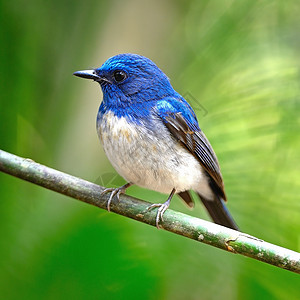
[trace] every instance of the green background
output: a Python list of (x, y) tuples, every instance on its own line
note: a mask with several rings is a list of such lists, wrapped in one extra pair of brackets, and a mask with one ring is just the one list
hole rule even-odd
[[(300, 204), (299, 200), (300, 122), (299, 56), (300, 50), (300, 4), (296, 1), (256, 1), (252, 0), (200, 1), (123, 1), (17, 0), (0, 2), (0, 70), (0, 148), (82, 178), (108, 186), (118, 186), (125, 182), (117, 176), (100, 146), (95, 129), (96, 114), (102, 96), (98, 84), (71, 76), (74, 71), (99, 66), (109, 57), (119, 53), (130, 52), (144, 55), (155, 61), (169, 77), (175, 89), (189, 100), (198, 115), (199, 122), (218, 155), (229, 201), (228, 207), (242, 230), (267, 241), (300, 252)], [(198, 243), (90, 206), (4, 174), (0, 174), (0, 299), (299, 299), (300, 291), (299, 275)], [(165, 201), (166, 196), (136, 187), (128, 189), (128, 194), (155, 202)], [(171, 205), (172, 209), (207, 219), (206, 213), (197, 201), (194, 211), (189, 211), (176, 196)]]

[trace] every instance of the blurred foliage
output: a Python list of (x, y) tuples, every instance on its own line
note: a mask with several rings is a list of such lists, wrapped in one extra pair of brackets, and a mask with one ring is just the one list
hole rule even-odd
[[(1, 31), (1, 54), (0, 149), (30, 158), (60, 170), (106, 185), (120, 185), (124, 182), (113, 170), (99, 145), (95, 129), (95, 118), (101, 97), (98, 85), (71, 77), (73, 71), (100, 65), (110, 56), (124, 52), (138, 53), (150, 57), (166, 72), (178, 93), (191, 95), (191, 103), (197, 112), (200, 124), (214, 147), (221, 165), (229, 201), (228, 206), (243, 231), (284, 247), (300, 251), (299, 233), (300, 223), (299, 181), (300, 141), (298, 137), (300, 126), (300, 101), (299, 97), (300, 7), (297, 1), (233, 1), (136, 1), (61, 1), (18, 0), (14, 1), (1, 1), (0, 13)], [(0, 299), (179, 299), (299, 299), (299, 276), (247, 258), (237, 256), (170, 234), (75, 201), (0, 173), (1, 192)], [(167, 196), (133, 186), (128, 193), (147, 200), (163, 201)], [(198, 202), (194, 211), (190, 211), (175, 197), (171, 208), (196, 216), (208, 218)]]

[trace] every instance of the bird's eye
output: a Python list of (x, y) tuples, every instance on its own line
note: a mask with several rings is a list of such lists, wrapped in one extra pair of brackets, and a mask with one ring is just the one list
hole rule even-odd
[(127, 74), (123, 71), (118, 70), (114, 72), (113, 75), (114, 78), (116, 82), (120, 82), (124, 81), (127, 77)]

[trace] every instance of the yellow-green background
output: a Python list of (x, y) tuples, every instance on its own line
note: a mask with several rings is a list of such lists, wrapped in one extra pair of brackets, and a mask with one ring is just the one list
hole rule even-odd
[[(300, 252), (300, 169), (300, 141), (299, 137), (300, 87), (300, 4), (296, 1), (256, 1), (252, 0), (200, 1), (124, 1), (18, 0), (0, 2), (0, 148), (85, 179), (109, 186), (116, 186), (124, 183), (111, 167), (98, 141), (95, 128), (96, 113), (102, 96), (98, 84), (72, 76), (73, 71), (99, 66), (109, 57), (119, 53), (130, 52), (144, 55), (155, 61), (169, 77), (176, 90), (182, 94), (187, 94), (197, 113), (200, 125), (210, 140), (219, 158), (229, 200), (228, 207), (242, 230), (270, 242), (295, 250)], [(300, 299), (300, 276), (244, 257), (235, 255), (153, 228), (57, 194), (4, 174), (0, 174), (0, 299), (279, 299)], [(127, 193), (147, 200), (159, 202), (166, 200), (166, 196), (133, 186)], [(195, 210), (189, 211), (176, 196), (170, 207), (192, 215), (208, 218), (202, 207), (197, 201)]]

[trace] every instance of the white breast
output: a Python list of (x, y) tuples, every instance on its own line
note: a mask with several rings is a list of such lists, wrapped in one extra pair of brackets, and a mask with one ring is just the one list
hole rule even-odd
[(125, 117), (116, 117), (112, 112), (108, 112), (97, 122), (97, 129), (98, 135), (103, 145), (106, 155), (118, 173), (127, 181), (149, 189), (168, 194), (175, 188), (177, 192), (193, 189), (209, 199), (213, 196), (207, 183), (207, 179), (200, 164), (196, 158), (171, 137), (168, 131), (162, 123), (155, 131), (145, 127), (127, 121)]

